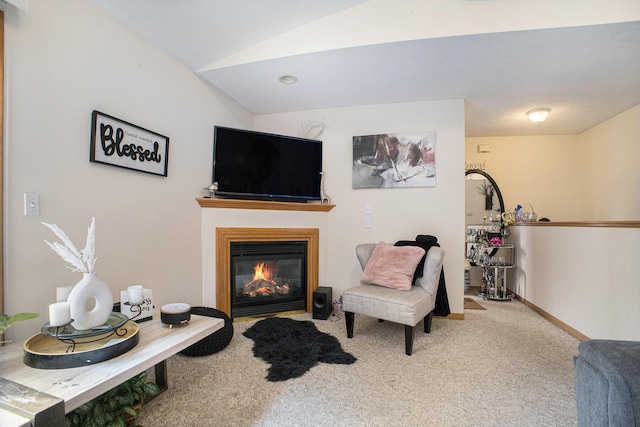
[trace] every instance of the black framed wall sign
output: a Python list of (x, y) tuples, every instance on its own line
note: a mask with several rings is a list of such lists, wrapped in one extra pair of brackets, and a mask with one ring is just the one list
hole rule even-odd
[(168, 162), (169, 138), (95, 110), (92, 113), (92, 123), (90, 157), (90, 162), (96, 162), (158, 175), (167, 176)]

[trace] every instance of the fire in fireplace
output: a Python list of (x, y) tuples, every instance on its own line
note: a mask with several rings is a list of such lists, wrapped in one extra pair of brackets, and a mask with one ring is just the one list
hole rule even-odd
[(306, 306), (306, 284), (307, 241), (271, 241), (269, 242), (232, 242), (230, 246), (231, 270), (231, 318), (256, 316), (298, 310), (304, 310)]
[(244, 286), (244, 295), (248, 295), (249, 297), (278, 295), (285, 295), (289, 294), (291, 281), (291, 277), (278, 275), (279, 266), (273, 262), (258, 262), (254, 267), (254, 272), (253, 279)]

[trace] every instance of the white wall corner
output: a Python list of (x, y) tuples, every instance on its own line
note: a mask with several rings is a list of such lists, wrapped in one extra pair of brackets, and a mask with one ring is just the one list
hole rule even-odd
[(29, 6), (29, 0), (2, 0), (3, 3), (7, 3), (12, 5), (26, 12), (28, 12)]

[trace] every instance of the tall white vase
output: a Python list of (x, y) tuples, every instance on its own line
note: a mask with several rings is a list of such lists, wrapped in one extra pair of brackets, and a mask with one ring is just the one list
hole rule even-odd
[[(113, 309), (113, 296), (111, 291), (107, 284), (97, 277), (95, 273), (83, 273), (83, 279), (74, 286), (69, 295), (67, 300), (70, 306), (71, 318), (74, 320), (71, 325), (78, 330), (86, 330), (106, 323)], [(90, 310), (86, 310), (88, 305), (94, 308)]]

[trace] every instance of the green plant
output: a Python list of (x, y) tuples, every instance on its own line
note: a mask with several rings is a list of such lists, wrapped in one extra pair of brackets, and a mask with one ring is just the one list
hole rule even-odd
[[(36, 313), (19, 313), (11, 316), (0, 312), (0, 334), (4, 334), (5, 331), (14, 323), (19, 321), (23, 321), (35, 318), (40, 315)], [(11, 341), (0, 341), (0, 344), (6, 343)]]
[(159, 386), (153, 382), (147, 380), (147, 373), (143, 372), (90, 401), (82, 405), (66, 415), (65, 427), (127, 427), (135, 425), (135, 420), (138, 416), (138, 411), (147, 397), (156, 397), (161, 391)]

